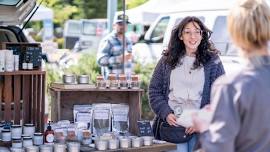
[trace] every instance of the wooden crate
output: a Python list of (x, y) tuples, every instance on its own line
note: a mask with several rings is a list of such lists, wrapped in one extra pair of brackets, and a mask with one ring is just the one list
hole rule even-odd
[(20, 124), (22, 125), (26, 123), (31, 123), (35, 124), (37, 131), (43, 131), (44, 129), (45, 97), (45, 71), (41, 71), (37, 70), (38, 71), (26, 71), (4, 72), (0, 72), (0, 80), (1, 78), (0, 85), (0, 120), (11, 121), (15, 124)]
[(82, 104), (105, 103), (110, 103), (114, 104), (119, 103), (125, 103), (129, 105), (129, 116), (130, 132), (136, 135), (138, 134), (137, 122), (141, 117), (141, 97), (144, 89), (104, 89), (88, 88), (90, 89), (85, 88), (79, 89), (80, 88), (72, 89), (62, 89), (58, 88), (50, 87), (51, 101), (52, 99), (51, 106), (52, 106), (51, 111), (53, 121), (65, 120), (69, 120), (73, 121), (73, 106), (76, 104)]

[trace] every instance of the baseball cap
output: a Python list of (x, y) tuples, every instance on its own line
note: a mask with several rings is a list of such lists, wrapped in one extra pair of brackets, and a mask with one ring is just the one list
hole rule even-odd
[(124, 16), (124, 14), (120, 14), (118, 15), (117, 15), (116, 19), (114, 21), (115, 25), (116, 23), (120, 23), (123, 22), (124, 18), (126, 22), (128, 24), (130, 24), (129, 19), (127, 15)]

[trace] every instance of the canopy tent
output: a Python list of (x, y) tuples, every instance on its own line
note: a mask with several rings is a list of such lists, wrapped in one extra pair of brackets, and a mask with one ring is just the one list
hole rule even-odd
[[(44, 6), (40, 5), (40, 6), (30, 20), (31, 21), (42, 21), (43, 23), (43, 28), (42, 37), (43, 41), (48, 40), (52, 40), (54, 36), (53, 35), (53, 10)], [(36, 8), (34, 8), (30, 14), (34, 13), (33, 12)], [(27, 19), (31, 16), (29, 15)]]
[(47, 20), (53, 20), (53, 10), (44, 6), (41, 5), (35, 13), (33, 17), (32, 16), (31, 21)]
[[(151, 24), (159, 15), (184, 11), (202, 10), (217, 9), (227, 9), (231, 7), (232, 7), (235, 2), (235, 0), (200, 0), (201, 1), (195, 0), (149, 0), (149, 1), (137, 7), (132, 9), (126, 10), (126, 13), (129, 17), (129, 21), (132, 23)], [(115, 13), (117, 14), (122, 13), (122, 11)]]

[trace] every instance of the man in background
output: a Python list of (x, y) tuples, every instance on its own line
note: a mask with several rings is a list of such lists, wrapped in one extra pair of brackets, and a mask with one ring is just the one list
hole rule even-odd
[[(120, 73), (131, 74), (132, 64), (132, 43), (126, 36), (125, 39), (125, 48), (123, 52), (123, 38), (125, 34), (127, 28), (127, 24), (129, 24), (128, 17), (121, 14), (117, 16), (116, 20), (114, 22), (114, 30), (105, 37), (100, 43), (97, 56), (97, 63), (101, 66), (101, 70), (102, 74), (106, 79), (108, 75), (108, 74), (113, 73), (119, 75)], [(124, 18), (125, 16), (125, 20), (126, 24), (124, 24)], [(124, 53), (125, 57), (123, 59), (123, 55)]]

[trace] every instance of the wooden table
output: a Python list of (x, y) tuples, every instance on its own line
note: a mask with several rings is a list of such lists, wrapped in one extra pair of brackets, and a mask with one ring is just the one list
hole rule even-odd
[[(151, 146), (143, 146), (139, 148), (129, 148), (125, 149), (109, 150), (104, 150), (107, 152), (159, 152), (172, 150), (176, 150), (177, 148), (176, 144), (170, 143), (166, 143), (162, 144), (154, 144)], [(81, 152), (105, 152), (103, 151), (99, 151), (92, 148), (93, 149), (85, 147), (81, 147)]]
[(26, 123), (33, 123), (37, 127), (37, 131), (43, 131), (44, 129), (45, 97), (45, 80), (46, 72), (39, 70), (32, 70), (28, 71), (24, 71), (4, 72), (0, 72), (0, 119), (7, 121), (12, 121), (16, 124), (20, 124), (22, 125)]
[(51, 106), (52, 104), (51, 112), (53, 121), (66, 120), (73, 120), (73, 107), (76, 103), (76, 105), (82, 104), (103, 103), (110, 103), (114, 104), (119, 103), (125, 103), (129, 105), (129, 116), (130, 132), (138, 136), (138, 131), (137, 122), (141, 117), (141, 97), (144, 89), (99, 89), (95, 88), (83, 89), (62, 89), (58, 88), (50, 87), (51, 101), (52, 101)]

